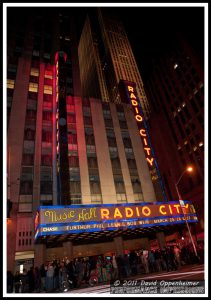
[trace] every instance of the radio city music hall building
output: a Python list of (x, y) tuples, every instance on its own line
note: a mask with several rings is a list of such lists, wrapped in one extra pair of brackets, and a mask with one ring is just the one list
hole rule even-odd
[[(146, 121), (150, 111), (143, 85), (126, 33), (120, 21), (107, 19), (99, 9), (93, 19), (87, 17), (78, 46), (74, 24), (74, 17), (68, 14), (68, 10), (59, 11), (52, 9), (48, 12), (49, 17), (45, 19), (45, 10), (35, 9), (32, 14), (28, 13), (8, 24), (7, 41), (7, 178), (8, 184), (7, 195), (10, 206), (7, 222), (7, 269), (12, 271), (24, 265), (26, 269), (32, 265), (39, 266), (45, 261), (66, 256), (70, 258), (112, 253), (122, 254), (126, 250), (133, 250), (150, 247), (150, 243), (156, 239), (161, 248), (184, 227), (184, 213), (177, 199), (167, 198), (151, 143)], [(185, 201), (185, 209), (186, 217), (189, 222), (197, 222), (197, 216), (194, 208), (190, 201)], [(98, 23), (98, 29), (101, 35), (93, 30), (93, 24)], [(8, 9), (8, 21), (11, 16)]]

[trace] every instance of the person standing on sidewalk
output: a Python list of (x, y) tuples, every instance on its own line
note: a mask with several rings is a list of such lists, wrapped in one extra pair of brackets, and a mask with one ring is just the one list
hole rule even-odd
[(118, 279), (119, 274), (118, 269), (117, 263), (116, 260), (115, 254), (113, 254), (112, 259), (112, 279)]

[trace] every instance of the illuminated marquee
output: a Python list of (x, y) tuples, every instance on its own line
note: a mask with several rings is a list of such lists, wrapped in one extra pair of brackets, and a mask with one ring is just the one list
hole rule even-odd
[(146, 227), (147, 226), (166, 225), (186, 222), (184, 218), (189, 222), (197, 222), (197, 216), (194, 207), (190, 201), (185, 201), (186, 215), (184, 216), (182, 209), (178, 201), (167, 202), (162, 202), (142, 203), (136, 204), (134, 203), (126, 204), (82, 205), (58, 206), (44, 206), (39, 208), (39, 214), (36, 214), (35, 223), (36, 228), (35, 239), (39, 236), (53, 234), (76, 233), (87, 231), (114, 230), (120, 228)]

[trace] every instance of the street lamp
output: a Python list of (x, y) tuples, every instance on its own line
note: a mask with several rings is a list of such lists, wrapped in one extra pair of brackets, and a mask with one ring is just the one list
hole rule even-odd
[(181, 207), (184, 215), (184, 217), (188, 231), (190, 239), (191, 239), (191, 244), (192, 242), (193, 247), (196, 257), (198, 257), (196, 247), (194, 242), (192, 236), (189, 225), (186, 218), (185, 214), (183, 210), (184, 206), (184, 203), (178, 189), (178, 185), (181, 179), (185, 173), (186, 172), (192, 173), (191, 172), (193, 171), (193, 167), (189, 166), (183, 171), (183, 172), (179, 178), (177, 182), (176, 184), (175, 182), (175, 187), (177, 192), (180, 204)]

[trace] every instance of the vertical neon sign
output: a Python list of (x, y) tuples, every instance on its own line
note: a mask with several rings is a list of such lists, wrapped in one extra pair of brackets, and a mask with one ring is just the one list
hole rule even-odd
[(143, 111), (141, 106), (140, 101), (137, 95), (136, 89), (136, 85), (134, 82), (130, 82), (122, 80), (121, 80), (119, 85), (120, 89), (120, 94), (123, 99), (124, 99), (126, 95), (126, 101), (124, 102), (128, 102), (128, 99), (133, 108), (135, 120), (136, 120), (138, 127), (140, 136), (143, 144), (146, 160), (147, 161), (151, 176), (153, 182), (159, 180), (159, 182), (162, 192), (163, 197), (165, 201), (168, 201), (165, 191), (162, 179), (161, 178), (157, 163), (155, 157), (154, 151), (152, 147), (148, 130), (147, 124), (145, 120)]

